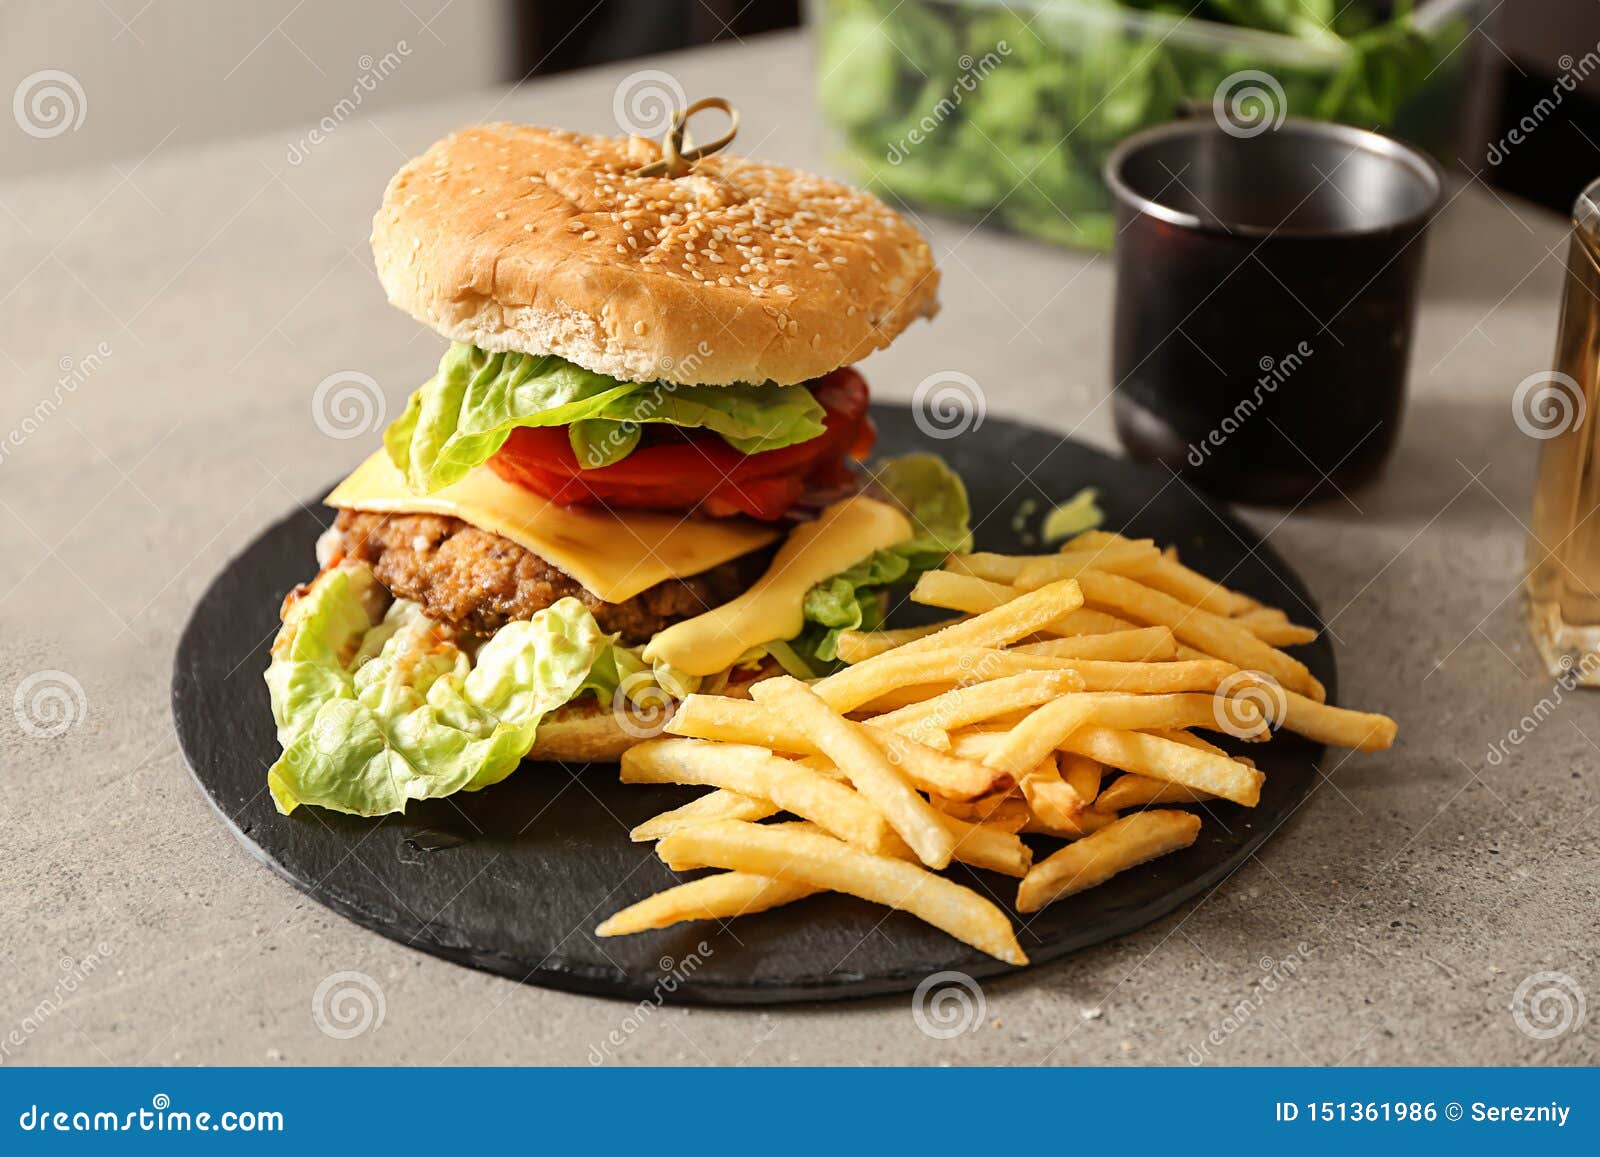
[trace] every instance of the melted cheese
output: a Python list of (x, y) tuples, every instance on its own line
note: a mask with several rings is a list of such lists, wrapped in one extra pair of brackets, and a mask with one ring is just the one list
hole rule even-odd
[(690, 675), (709, 676), (730, 667), (749, 649), (773, 640), (786, 640), (799, 634), (804, 625), (803, 600), (810, 587), (911, 536), (913, 528), (904, 514), (893, 506), (858, 495), (828, 506), (816, 521), (798, 527), (778, 550), (769, 569), (746, 593), (713, 610), (674, 625), (656, 635), (643, 652), (647, 661), (662, 662)]
[(418, 495), (408, 489), (402, 475), (381, 449), (354, 471), (324, 501), (334, 507), (383, 513), (425, 513), (452, 516), (517, 543), (577, 580), (605, 602), (621, 602), (662, 581), (691, 576), (770, 544), (781, 531), (743, 519), (689, 520), (677, 514), (644, 512), (616, 513), (603, 510), (563, 507), (498, 477), (487, 465), (478, 467), (464, 479), (432, 494)]

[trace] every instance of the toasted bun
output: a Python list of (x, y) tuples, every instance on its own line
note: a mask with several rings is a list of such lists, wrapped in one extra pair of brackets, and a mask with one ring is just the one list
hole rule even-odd
[(646, 738), (624, 730), (618, 716), (592, 696), (586, 696), (581, 702), (567, 705), (550, 714), (539, 724), (535, 745), (524, 759), (535, 761), (585, 762), (616, 762), (626, 750)]
[(391, 302), (446, 337), (491, 350), (555, 355), (621, 380), (706, 384), (771, 381), (790, 384), (814, 378), (887, 346), (913, 319), (935, 314), (938, 276), (927, 243), (903, 218), (866, 192), (781, 166), (718, 154), (700, 161), (685, 177), (639, 177), (632, 170), (659, 157), (659, 146), (645, 139), (600, 137), (511, 124), (492, 124), (455, 133), (403, 167), (390, 182), (373, 227), (372, 244), (379, 276)]

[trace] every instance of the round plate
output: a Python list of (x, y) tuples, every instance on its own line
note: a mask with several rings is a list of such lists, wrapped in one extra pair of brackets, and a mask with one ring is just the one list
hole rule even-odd
[[(264, 533), (215, 580), (196, 608), (178, 646), (173, 685), (175, 723), (194, 777), (221, 817), (254, 854), (314, 899), (366, 927), (422, 951), (533, 984), (587, 993), (698, 1004), (753, 1004), (859, 997), (909, 991), (933, 973), (954, 970), (979, 979), (1015, 971), (907, 915), (844, 896), (822, 895), (723, 925), (694, 923), (636, 936), (598, 940), (592, 929), (610, 913), (678, 881), (653, 855), (652, 845), (629, 842), (628, 828), (705, 790), (621, 785), (614, 765), (528, 764), (490, 790), (412, 804), (405, 815), (369, 820), (306, 807), (281, 817), (265, 789), (265, 770), (279, 754), (263, 676), (283, 594), (315, 572), (313, 544), (332, 512), (299, 509)], [(907, 408), (883, 406), (875, 409), (882, 455), (932, 449), (942, 454), (968, 484), (978, 548), (1010, 552), (1046, 551), (1034, 536), (1045, 513), (1086, 486), (1097, 486), (1109, 527), (1178, 547), (1186, 563), (1313, 626), (1320, 626), (1307, 594), (1284, 563), (1247, 528), (1167, 476), (1035, 429), (993, 418), (953, 439), (934, 442), (920, 433)], [(1211, 804), (1195, 845), (1125, 873), (1017, 922), (1019, 941), (1036, 965), (1137, 929), (1220, 882), (1291, 815), (1315, 782), (1322, 748), (1286, 733), (1250, 752), (1267, 775), (1258, 808)], [(955, 865), (953, 875), (1009, 907), (1017, 881)], [(1334, 695), (1332, 649), (1321, 639), (1299, 655)]]

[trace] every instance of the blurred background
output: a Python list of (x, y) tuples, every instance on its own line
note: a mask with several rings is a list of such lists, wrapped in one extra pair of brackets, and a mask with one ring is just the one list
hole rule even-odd
[[(823, 108), (844, 161), (881, 189), (925, 205), (981, 215), (993, 208), (1015, 164), (1028, 168), (1066, 134), (1073, 145), (1051, 153), (1030, 184), (996, 216), (1018, 228), (1091, 248), (1104, 245), (1104, 198), (1094, 171), (1112, 142), (1138, 128), (1211, 103), (1223, 78), (1260, 72), (1281, 86), (1288, 111), (1398, 131), (1498, 188), (1563, 211), (1600, 164), (1600, 5), (1591, 0), (1204, 0), (959, 0), (538, 0), (364, 0), (335, 4), (290, 0), (78, 0), (8, 0), (0, 5), (0, 80), (37, 131), (0, 134), (0, 176), (97, 163), (129, 163), (157, 151), (341, 116), (702, 43), (749, 38), (807, 21), (816, 25)], [(933, 148), (897, 162), (894, 150), (943, 106), (959, 124)], [(1014, 55), (1017, 62), (960, 108), (961, 87)], [(73, 132), (48, 121), (51, 99), (64, 93)], [(1505, 140), (1530, 124), (1545, 126), (1512, 149)], [(1261, 93), (1246, 86), (1231, 95), (1245, 110)], [(932, 68), (934, 61), (967, 63), (948, 77)]]

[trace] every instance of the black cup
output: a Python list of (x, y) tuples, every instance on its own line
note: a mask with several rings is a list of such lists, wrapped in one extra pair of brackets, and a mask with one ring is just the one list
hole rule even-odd
[(1114, 361), (1114, 422), (1131, 456), (1164, 464), (1218, 496), (1282, 505), (1352, 488), (1374, 475), (1392, 450), (1400, 424), (1426, 226), (1439, 205), (1443, 181), (1427, 157), (1392, 138), (1346, 126), (1289, 118), (1274, 128), (1225, 126), (1208, 118), (1161, 125), (1125, 140), (1106, 161), (1106, 178), (1116, 201)]

